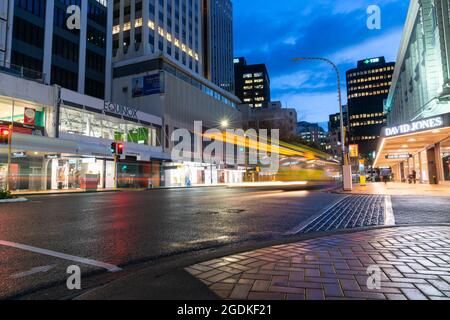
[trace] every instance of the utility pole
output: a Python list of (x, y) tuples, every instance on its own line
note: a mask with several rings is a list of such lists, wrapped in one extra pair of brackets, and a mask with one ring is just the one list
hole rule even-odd
[(352, 191), (352, 177), (351, 166), (349, 163), (349, 159), (345, 144), (345, 133), (344, 122), (342, 101), (341, 86), (341, 78), (339, 69), (335, 63), (330, 60), (325, 58), (313, 57), (302, 57), (300, 58), (294, 58), (293, 61), (320, 61), (325, 62), (331, 65), (335, 71), (337, 76), (338, 102), (339, 102), (340, 118), (341, 143), (342, 151), (342, 166), (343, 186), (344, 191)]

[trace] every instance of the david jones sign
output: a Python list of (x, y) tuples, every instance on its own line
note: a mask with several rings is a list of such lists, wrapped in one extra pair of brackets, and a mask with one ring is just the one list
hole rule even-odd
[(387, 137), (403, 134), (406, 134), (425, 130), (438, 128), (443, 126), (444, 122), (442, 117), (435, 117), (437, 118), (432, 118), (424, 120), (413, 122), (409, 124), (400, 125), (395, 127), (387, 128), (386, 129), (385, 133)]

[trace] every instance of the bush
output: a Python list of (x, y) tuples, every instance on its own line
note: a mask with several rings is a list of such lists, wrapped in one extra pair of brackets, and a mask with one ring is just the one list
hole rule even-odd
[(11, 192), (3, 189), (0, 189), (0, 200), (11, 199), (13, 198), (12, 194), (10, 193)]

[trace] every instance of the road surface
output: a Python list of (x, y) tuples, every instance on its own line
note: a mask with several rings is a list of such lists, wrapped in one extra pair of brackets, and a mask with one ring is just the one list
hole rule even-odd
[[(220, 247), (252, 240), (266, 240), (277, 239), (303, 222), (319, 214), (326, 208), (341, 199), (343, 195), (317, 191), (293, 191), (215, 188), (198, 188), (132, 192), (104, 193), (36, 196), (30, 197), (30, 203), (0, 204), (0, 298), (18, 298), (33, 293), (39, 295), (40, 290), (64, 283), (69, 275), (65, 272), (68, 266), (76, 265), (81, 268), (84, 287), (90, 276), (105, 273), (112, 278), (119, 277), (131, 267), (155, 259), (203, 249)], [(74, 294), (68, 291), (67, 295)]]

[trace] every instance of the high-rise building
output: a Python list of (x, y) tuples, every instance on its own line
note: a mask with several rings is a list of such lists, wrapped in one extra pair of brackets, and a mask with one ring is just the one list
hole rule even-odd
[(380, 167), (391, 167), (395, 181), (407, 181), (409, 175), (415, 171), (420, 182), (425, 183), (450, 185), (450, 13), (448, 0), (411, 0), (398, 55), (391, 88), (385, 104), (385, 109), (388, 113), (388, 121), (387, 126), (382, 133), (382, 139), (379, 145), (375, 166)]
[(386, 63), (384, 56), (358, 61), (357, 67), (346, 72), (347, 83), (348, 111), (348, 117), (350, 129), (350, 144), (357, 144), (362, 158), (370, 159), (376, 150), (382, 128), (386, 123), (386, 114), (384, 110), (384, 101), (387, 97), (391, 85), (395, 62)]
[(271, 102), (270, 82), (270, 78), (265, 64), (259, 64), (249, 65), (244, 57), (234, 58), (235, 86), (235, 90), (236, 96), (240, 98), (243, 104), (247, 104), (253, 108), (257, 108), (268, 107), (270, 100)]
[[(9, 31), (12, 35), (12, 43), (7, 63), (14, 69), (19, 70), (25, 77), (34, 78), (41, 78), (45, 84), (56, 84), (68, 89), (100, 98), (105, 98), (105, 88), (109, 87), (111, 78), (110, 65), (111, 50), (108, 50), (107, 38), (111, 31), (108, 21), (107, 0), (17, 0), (9, 2), (9, 6), (14, 2), (14, 7), (10, 9), (12, 20), (12, 27)], [(77, 6), (80, 10), (80, 28), (70, 30), (67, 25), (67, 19), (77, 11), (68, 12), (67, 8), (72, 5)]]
[[(203, 30), (203, 19), (215, 21), (208, 16), (214, 12), (205, 10), (202, 0), (114, 0), (113, 53), (113, 73), (112, 100), (121, 105), (133, 106), (140, 110), (150, 110), (154, 115), (163, 119), (161, 141), (168, 158), (177, 142), (172, 140), (173, 134), (177, 129), (187, 130), (194, 136), (202, 135), (202, 130), (221, 127), (224, 122), (233, 127), (242, 127), (242, 116), (237, 107), (239, 100), (236, 96), (210, 80), (204, 74), (205, 57), (203, 48), (208, 41), (203, 35), (211, 34), (210, 30)], [(162, 169), (166, 186), (192, 184), (223, 181), (222, 167), (206, 170), (202, 162), (202, 152), (197, 152), (180, 164), (183, 169), (178, 171), (178, 166), (168, 163)], [(224, 46), (215, 49), (227, 50)], [(201, 121), (201, 127), (196, 126)]]
[(179, 67), (199, 75), (203, 75), (203, 50), (202, 27), (202, 0), (114, 0), (113, 29), (113, 51), (114, 61), (122, 61), (140, 57), (153, 58), (163, 55), (167, 59), (175, 63)]
[(203, 0), (203, 21), (204, 25), (203, 29), (204, 35), (204, 67), (206, 77), (221, 88), (230, 92), (234, 92), (234, 76), (233, 53), (233, 6), (231, 0)]

